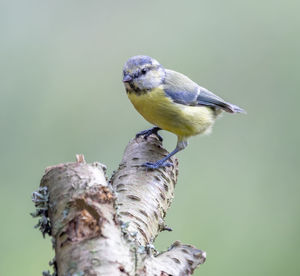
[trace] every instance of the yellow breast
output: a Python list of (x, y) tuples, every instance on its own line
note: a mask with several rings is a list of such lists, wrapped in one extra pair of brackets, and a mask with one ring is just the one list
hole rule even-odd
[(180, 137), (189, 137), (207, 131), (211, 126), (215, 120), (214, 112), (210, 108), (202, 106), (188, 106), (181, 104), (174, 103), (170, 98), (165, 95), (164, 91), (160, 88), (156, 88), (146, 93), (137, 95), (133, 92), (127, 94), (129, 98), (136, 109), (147, 121), (163, 129), (174, 133)]

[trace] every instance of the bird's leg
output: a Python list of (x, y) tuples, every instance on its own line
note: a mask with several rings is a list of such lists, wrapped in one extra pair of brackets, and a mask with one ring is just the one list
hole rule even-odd
[(185, 141), (178, 141), (176, 148), (170, 153), (165, 157), (161, 159), (154, 163), (150, 162), (147, 162), (142, 165), (143, 166), (150, 169), (157, 169), (161, 167), (167, 167), (172, 166), (172, 163), (167, 161), (169, 160), (168, 159), (174, 155), (178, 152), (184, 149), (187, 145), (187, 141), (183, 140)]
[(152, 134), (155, 134), (162, 143), (163, 139), (158, 133), (159, 129), (160, 130), (162, 129), (158, 127), (154, 127), (146, 130), (142, 131), (141, 131), (136, 134), (136, 138), (140, 136), (144, 136), (145, 140), (146, 139)]

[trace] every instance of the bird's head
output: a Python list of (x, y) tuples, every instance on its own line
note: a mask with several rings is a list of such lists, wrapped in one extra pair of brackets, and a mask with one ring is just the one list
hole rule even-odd
[(128, 60), (124, 66), (123, 71), (123, 82), (126, 88), (127, 92), (140, 92), (150, 90), (158, 86), (163, 83), (165, 76), (165, 70), (158, 61), (148, 56), (139, 55), (132, 57)]

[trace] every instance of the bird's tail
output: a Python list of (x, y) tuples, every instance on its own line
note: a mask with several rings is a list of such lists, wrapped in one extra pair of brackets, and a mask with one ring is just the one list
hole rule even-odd
[(230, 113), (242, 113), (246, 114), (247, 112), (243, 109), (239, 107), (236, 105), (229, 103), (225, 103), (223, 107), (225, 111), (229, 112)]

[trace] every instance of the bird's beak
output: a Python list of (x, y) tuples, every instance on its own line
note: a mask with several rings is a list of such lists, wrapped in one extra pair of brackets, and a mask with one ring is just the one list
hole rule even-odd
[(125, 75), (123, 79), (123, 82), (126, 83), (132, 81), (132, 77), (129, 75)]

